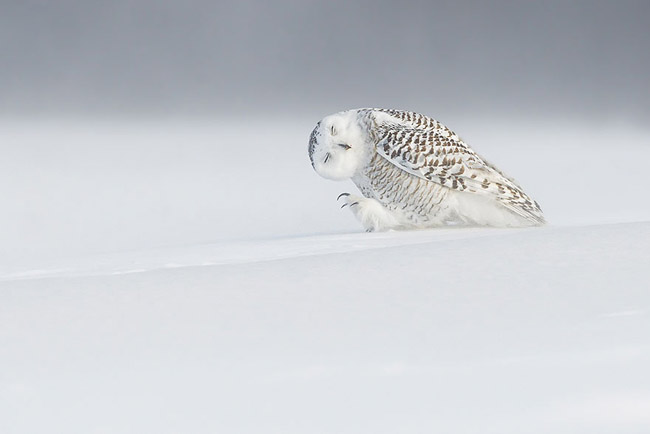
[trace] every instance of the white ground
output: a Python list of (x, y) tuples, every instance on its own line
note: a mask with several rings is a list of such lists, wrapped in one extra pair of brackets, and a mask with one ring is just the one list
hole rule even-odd
[(551, 224), (545, 228), (520, 230), (454, 229), (378, 234), (363, 234), (347, 210), (337, 209), (336, 194), (354, 187), (322, 180), (310, 170), (305, 144), (313, 122), (279, 119), (263, 130), (237, 121), (216, 123), (184, 122), (6, 121), (0, 125), (0, 198), (0, 433), (559, 433), (650, 433), (650, 206), (648, 199), (649, 132), (619, 125), (570, 126), (570, 122), (539, 125), (526, 121), (503, 135), (500, 122), (448, 121), (469, 143), (518, 180), (541, 203)]

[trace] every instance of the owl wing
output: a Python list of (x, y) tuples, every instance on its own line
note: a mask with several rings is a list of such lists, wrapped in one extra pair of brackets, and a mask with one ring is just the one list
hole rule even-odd
[[(494, 166), (487, 162), (471, 149), (452, 131), (438, 122), (422, 115), (418, 118), (411, 116), (413, 120), (403, 120), (398, 118), (398, 122), (386, 122), (381, 116), (377, 119), (376, 150), (380, 155), (396, 166), (418, 177), (458, 191), (464, 191), (493, 197), (514, 213), (536, 223), (545, 223), (541, 209), (537, 203), (525, 194), (519, 186)], [(390, 116), (390, 113), (382, 112)]]
[(427, 130), (425, 129), (442, 130), (450, 131), (446, 127), (436, 120), (430, 117), (415, 112), (389, 109), (372, 109), (375, 119), (381, 123), (395, 123), (417, 129)]
[[(457, 135), (443, 124), (432, 118), (415, 112), (392, 109), (383, 109), (372, 109), (376, 120), (379, 115), (380, 122), (397, 124), (415, 129), (420, 129), (424, 130), (428, 129), (438, 131), (440, 134), (450, 136), (456, 140), (462, 141)], [(517, 186), (521, 190), (523, 190), (519, 184), (513, 178), (509, 177), (499, 169), (484, 158), (472, 151), (477, 156), (482, 160), (485, 166), (489, 167)], [(471, 149), (463, 142), (463, 145), (471, 151)]]

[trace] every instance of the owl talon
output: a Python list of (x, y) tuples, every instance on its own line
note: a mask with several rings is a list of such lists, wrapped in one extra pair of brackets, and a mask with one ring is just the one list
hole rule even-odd
[(316, 124), (309, 138), (308, 151), (313, 169), (322, 177), (338, 181), (350, 180), (359, 190), (358, 195), (345, 192), (338, 195), (337, 202), (341, 200), (366, 229), (377, 231), (392, 229), (410, 229), (454, 225), (481, 226), (534, 226), (544, 224), (544, 217), (538, 204), (525, 194), (517, 183), (473, 151), (461, 138), (439, 122), (427, 116), (413, 112), (382, 109), (358, 109), (340, 112), (326, 117)]
[(344, 203), (341, 207), (341, 209), (347, 206), (352, 207), (356, 205), (359, 205), (359, 203), (360, 202), (356, 201), (351, 203), (348, 202)]
[(344, 203), (340, 208), (348, 207), (356, 218), (361, 222), (363, 226), (368, 232), (372, 232), (384, 230), (388, 228), (396, 226), (398, 223), (392, 215), (385, 207), (385, 206), (375, 199), (363, 197), (355, 195), (347, 195)]

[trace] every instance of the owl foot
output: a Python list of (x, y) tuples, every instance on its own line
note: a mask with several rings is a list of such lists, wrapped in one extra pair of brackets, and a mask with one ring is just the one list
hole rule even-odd
[(348, 194), (350, 193), (342, 193), (336, 200), (342, 199), (344, 203), (340, 208), (348, 207), (356, 218), (360, 221), (366, 232), (384, 231), (398, 226), (398, 221), (391, 211), (378, 201), (374, 199)]

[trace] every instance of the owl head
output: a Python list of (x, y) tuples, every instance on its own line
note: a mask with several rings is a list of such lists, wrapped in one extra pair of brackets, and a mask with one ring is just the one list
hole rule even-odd
[(343, 180), (351, 178), (362, 165), (367, 154), (367, 137), (359, 122), (357, 110), (348, 110), (325, 117), (318, 123), (311, 134), (309, 142), (309, 154), (313, 168), (322, 177), (334, 180)]

